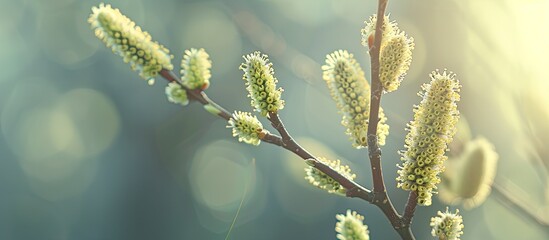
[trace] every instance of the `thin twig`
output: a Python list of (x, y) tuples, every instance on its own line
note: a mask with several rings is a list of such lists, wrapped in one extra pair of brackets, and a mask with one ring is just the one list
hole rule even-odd
[[(262, 137), (262, 141), (282, 147), (297, 155), (311, 165), (332, 178), (348, 190), (347, 197), (353, 197), (360, 198), (369, 202), (373, 202), (373, 196), (369, 190), (344, 176), (319, 160), (298, 144), (289, 134), (277, 114), (269, 113), (269, 119), (273, 126), (282, 136), (282, 137), (269, 133)], [(160, 74), (161, 76), (170, 82), (175, 82), (179, 84), (186, 90), (190, 100), (199, 102), (203, 105), (210, 105), (214, 107), (218, 110), (218, 116), (226, 120), (231, 119), (231, 114), (226, 110), (210, 99), (208, 97), (204, 91), (196, 90), (191, 90), (181, 85), (176, 75), (172, 72), (167, 70), (162, 70)]]
[(304, 160), (306, 160), (308, 164), (318, 169), (332, 178), (339, 183), (348, 190), (347, 196), (352, 197), (358, 197), (371, 202), (373, 199), (370, 191), (344, 176), (319, 160), (305, 149), (298, 144), (290, 135), (284, 125), (278, 114), (273, 112), (269, 112), (268, 118), (274, 128), (279, 132), (282, 137), (282, 142), (284, 143), (282, 147), (292, 152), (300, 157)]
[(181, 85), (186, 91), (188, 95), (190, 100), (194, 100), (199, 102), (203, 105), (209, 105), (216, 108), (218, 110), (218, 114), (217, 115), (228, 121), (231, 117), (231, 115), (228, 111), (217, 104), (207, 97), (207, 96), (203, 91), (199, 89), (195, 90), (191, 90), (182, 85), (181, 84), (177, 79), (180, 79), (173, 72), (165, 69), (163, 69), (160, 73), (161, 76), (170, 82), (175, 82)]

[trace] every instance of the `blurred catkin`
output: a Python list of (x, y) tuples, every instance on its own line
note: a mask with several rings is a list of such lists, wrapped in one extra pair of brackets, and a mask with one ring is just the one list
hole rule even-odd
[(478, 206), (484, 202), (490, 193), (492, 184), (495, 177), (498, 159), (498, 154), (495, 152), (494, 147), (488, 140), (482, 137), (479, 137), (474, 140), (467, 143), (462, 154), (454, 159), (449, 159), (448, 162), (454, 163), (446, 169), (453, 174), (447, 175), (440, 186), (439, 196), (442, 201), (448, 204), (454, 204), (462, 203), (465, 209), (470, 209)]
[[(345, 196), (347, 190), (339, 183), (329, 176), (312, 166), (309, 166), (304, 169), (306, 174), (305, 179), (309, 181), (312, 185), (332, 193), (340, 195)], [(321, 157), (319, 157), (318, 160), (323, 163), (327, 165), (342, 175), (351, 180), (355, 180), (356, 176), (347, 165), (342, 165), (340, 160), (332, 160)]]
[(337, 221), (335, 229), (337, 233), (337, 239), (342, 240), (369, 240), (369, 233), (367, 225), (363, 224), (364, 216), (360, 215), (355, 211), (347, 210), (346, 214), (337, 214), (336, 217)]

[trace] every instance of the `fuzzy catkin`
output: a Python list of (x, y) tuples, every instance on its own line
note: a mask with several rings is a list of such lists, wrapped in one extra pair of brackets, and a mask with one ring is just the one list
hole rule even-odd
[[(358, 148), (363, 148), (368, 146), (367, 139), (368, 123), (370, 115), (370, 87), (365, 77), (362, 69), (351, 54), (344, 50), (338, 50), (326, 56), (326, 64), (322, 66), (323, 73), (323, 77), (338, 108), (343, 117), (341, 123), (346, 129), (346, 133), (352, 142), (353, 147)], [(380, 108), (377, 132), (379, 146), (384, 144), (389, 131), (389, 127), (386, 123), (387, 119), (382, 108)]]
[(241, 64), (240, 68), (244, 73), (243, 78), (246, 82), (246, 88), (249, 93), (248, 95), (251, 99), (251, 104), (261, 115), (266, 116), (270, 113), (275, 113), (284, 108), (284, 102), (281, 98), (282, 89), (277, 87), (276, 85), (278, 81), (274, 75), (274, 71), (272, 67), (272, 63), (269, 62), (267, 55), (262, 54), (258, 51), (244, 56), (244, 63)]
[(227, 128), (231, 128), (233, 137), (238, 138), (238, 141), (257, 146), (261, 143), (261, 139), (267, 132), (267, 130), (264, 130), (262, 124), (257, 118), (257, 117), (248, 112), (235, 111), (230, 119), (229, 119)]
[(414, 48), (413, 38), (409, 38), (402, 32), (391, 37), (381, 51), (380, 56), (380, 81), (385, 92), (391, 92), (396, 90), (399, 86), (410, 66), (412, 58), (412, 51)]
[(347, 210), (346, 214), (337, 214), (336, 217), (337, 221), (335, 229), (337, 233), (336, 237), (340, 240), (369, 240), (369, 231), (367, 225), (363, 224), (364, 217), (355, 211)]
[[(407, 36), (405, 32), (400, 30), (396, 22), (390, 21), (389, 17), (385, 15), (381, 30), (382, 34), (379, 59), (380, 63), (380, 81), (385, 93), (395, 91), (399, 86), (410, 66), (412, 58), (412, 51), (414, 48), (414, 39)], [(362, 45), (366, 47), (370, 50), (374, 44), (375, 38), (375, 33), (377, 21), (377, 15), (375, 14), (367, 21), (365, 21), (365, 27), (361, 30), (362, 36)]]
[(165, 47), (154, 41), (148, 33), (144, 31), (132, 21), (117, 9), (108, 4), (101, 4), (97, 7), (92, 7), (92, 13), (88, 20), (92, 27), (95, 31), (95, 35), (101, 40), (117, 55), (121, 56), (126, 63), (130, 63), (132, 70), (136, 70), (143, 79), (148, 80), (152, 80), (164, 69), (172, 71), (173, 67), (171, 60), (173, 57)]
[(442, 239), (447, 240), (460, 240), (460, 237), (463, 233), (463, 228), (464, 228), (462, 216), (459, 215), (459, 211), (457, 208), (455, 213), (450, 213), (447, 207), (445, 212), (438, 211), (437, 216), (431, 218), (430, 226), (432, 227), (432, 233), (431, 231), (432, 236), (437, 237), (442, 240)]
[[(332, 178), (316, 168), (312, 166), (308, 166), (305, 170), (306, 175), (305, 179), (307, 180), (314, 186), (327, 191), (328, 193), (332, 193), (340, 195), (345, 196), (346, 190), (343, 186)], [(346, 165), (342, 165), (340, 160), (332, 160), (321, 157), (319, 157), (318, 160), (336, 171), (350, 180), (354, 180), (356, 177), (356, 175), (352, 173), (350, 167)]]
[(198, 49), (192, 48), (184, 52), (183, 58), (181, 62), (181, 69), (180, 71), (182, 84), (189, 89), (197, 89), (204, 90), (209, 87), (211, 74), (210, 70), (212, 66), (208, 53), (203, 49)]
[(406, 149), (402, 154), (402, 158), (403, 164), (398, 171), (397, 186), (405, 190), (416, 191), (418, 196), (418, 204), (426, 206), (431, 205), (432, 200), (432, 196), (436, 189), (436, 185), (440, 182), (439, 174), (444, 171), (444, 161), (448, 158), (444, 155), (447, 149), (447, 144), (452, 141), (452, 138), (455, 133), (455, 126), (459, 117), (459, 113), (457, 109), (457, 102), (460, 98), (459, 93), (460, 86), (458, 81), (453, 73), (445, 71), (442, 73), (436, 71), (431, 74), (431, 83), (423, 85), (424, 92), (419, 94), (423, 98), (419, 105), (414, 107), (414, 120), (408, 124), (408, 133), (406, 137), (405, 144)]
[(169, 82), (165, 89), (165, 93), (169, 102), (170, 102), (184, 106), (188, 105), (189, 101), (187, 95), (186, 90), (181, 87), (182, 86), (175, 82)]
[[(375, 34), (377, 19), (377, 14), (373, 14), (368, 20), (364, 22), (365, 26), (361, 29), (362, 41), (361, 40), (362, 45), (366, 47), (371, 48), (375, 39)], [(382, 35), (381, 45), (381, 49), (383, 49), (392, 37), (398, 30), (396, 22), (390, 20), (388, 15), (384, 15), (383, 24), (381, 29)]]

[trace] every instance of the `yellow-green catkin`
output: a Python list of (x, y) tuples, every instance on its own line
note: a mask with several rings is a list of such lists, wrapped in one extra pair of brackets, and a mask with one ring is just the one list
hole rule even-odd
[(148, 33), (144, 31), (132, 21), (118, 10), (110, 5), (101, 4), (97, 7), (92, 7), (92, 13), (88, 20), (92, 27), (95, 31), (95, 35), (105, 43), (107, 47), (110, 47), (114, 53), (122, 57), (125, 63), (130, 63), (132, 70), (138, 71), (140, 76), (146, 80), (152, 80), (159, 74), (162, 69), (172, 70), (173, 66), (171, 60), (173, 57), (165, 47), (154, 41)]
[(259, 112), (264, 116), (267, 116), (269, 112), (275, 113), (284, 108), (284, 100), (281, 99), (282, 88), (277, 88), (276, 84), (278, 81), (274, 75), (274, 71), (272, 67), (272, 63), (269, 62), (267, 55), (263, 54), (257, 51), (243, 57), (245, 61), (241, 64), (240, 68), (244, 73), (243, 78), (246, 82), (247, 89), (250, 95), (248, 95), (251, 99), (251, 105)]
[(166, 86), (165, 91), (169, 102), (170, 102), (184, 106), (188, 105), (189, 101), (187, 95), (186, 90), (181, 87), (182, 86), (175, 82), (171, 82)]
[(204, 90), (209, 87), (211, 74), (210, 70), (212, 66), (208, 53), (203, 49), (198, 49), (192, 48), (184, 52), (183, 58), (181, 62), (181, 69), (180, 71), (182, 84), (189, 89), (197, 89)]
[(424, 92), (419, 94), (422, 98), (420, 104), (414, 108), (414, 120), (408, 124), (408, 132), (405, 142), (405, 151), (401, 153), (403, 164), (398, 171), (397, 186), (405, 190), (416, 191), (418, 196), (418, 204), (425, 206), (431, 205), (432, 199), (432, 194), (435, 193), (436, 185), (440, 182), (439, 173), (444, 172), (444, 161), (448, 158), (444, 155), (447, 149), (447, 144), (452, 141), (452, 138), (456, 131), (455, 126), (459, 118), (459, 113), (457, 109), (457, 102), (460, 98), (459, 93), (460, 85), (454, 74), (445, 70), (444, 72), (434, 71), (431, 75), (431, 83), (422, 86)]
[(438, 211), (437, 216), (431, 218), (430, 226), (432, 227), (431, 235), (438, 238), (441, 240), (459, 240), (461, 235), (463, 234), (463, 228), (464, 228), (462, 216), (459, 215), (459, 211), (457, 208), (455, 213), (450, 213), (447, 207), (445, 212)]
[[(373, 14), (375, 15), (370, 16), (369, 20), (364, 21), (365, 27), (361, 29), (362, 41), (361, 40), (362, 45), (370, 49), (373, 45), (375, 38), (375, 31), (377, 19), (377, 14)], [(390, 20), (388, 15), (385, 15), (383, 21), (382, 31), (381, 50), (385, 47), (391, 38), (399, 31), (396, 22)]]
[[(346, 133), (350, 138), (354, 147), (359, 148), (367, 147), (367, 135), (370, 105), (370, 87), (365, 77), (362, 69), (351, 54), (344, 50), (338, 50), (326, 56), (326, 64), (322, 66), (323, 74), (323, 78), (326, 82), (332, 97), (336, 103), (339, 110), (342, 115), (342, 124), (346, 129)], [(389, 132), (389, 127), (386, 123), (387, 119), (382, 109), (380, 107), (378, 127), (377, 132), (379, 145), (384, 145), (387, 136)]]
[(244, 142), (256, 146), (260, 144), (261, 140), (268, 132), (268, 131), (264, 129), (261, 123), (257, 118), (257, 117), (248, 112), (235, 111), (232, 116), (228, 122), (227, 128), (232, 128), (232, 133), (233, 137), (237, 137), (240, 142)]
[(463, 152), (459, 157), (447, 160), (455, 163), (450, 166), (446, 169), (453, 172), (446, 177), (440, 187), (440, 192), (439, 196), (442, 201), (448, 204), (462, 204), (467, 210), (478, 206), (483, 203), (490, 194), (493, 181), (495, 177), (498, 159), (498, 154), (495, 152), (494, 147), (488, 140), (482, 137), (479, 137), (474, 140), (467, 143), (464, 148)]
[(336, 235), (337, 239), (342, 240), (369, 240), (369, 233), (367, 225), (363, 224), (364, 216), (360, 215), (355, 211), (347, 210), (346, 214), (337, 214), (336, 216), (337, 222), (335, 227)]
[[(380, 81), (385, 92), (391, 92), (397, 89), (399, 86), (410, 66), (412, 58), (412, 51), (414, 48), (414, 42), (413, 38), (407, 36), (404, 32), (400, 30), (396, 22), (391, 22), (387, 14), (384, 18), (384, 22), (382, 28), (382, 39), (380, 49)], [(365, 27), (361, 30), (362, 36), (362, 44), (370, 49), (373, 45), (375, 38), (375, 28), (377, 19), (377, 15), (373, 14), (368, 21), (365, 21)]]
[(391, 92), (397, 89), (407, 72), (411, 63), (412, 57), (412, 51), (414, 47), (413, 38), (409, 38), (402, 32), (397, 34), (396, 34), (389, 39), (387, 43), (382, 49), (380, 55), (380, 81), (385, 92)]
[[(339, 183), (329, 176), (312, 166), (309, 166), (304, 169), (306, 174), (305, 179), (309, 181), (313, 185), (328, 192), (340, 195), (345, 196), (347, 190), (342, 186)], [(342, 175), (351, 180), (355, 180), (356, 175), (352, 173), (350, 167), (346, 165), (342, 165), (340, 160), (330, 160), (325, 158), (319, 157), (318, 160), (326, 165), (327, 165)]]

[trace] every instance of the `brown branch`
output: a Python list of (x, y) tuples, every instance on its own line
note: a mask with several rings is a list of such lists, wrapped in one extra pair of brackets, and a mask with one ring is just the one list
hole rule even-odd
[[(289, 134), (277, 114), (269, 113), (269, 119), (273, 126), (282, 136), (281, 137), (271, 133), (268, 133), (261, 138), (263, 141), (274, 145), (282, 147), (295, 154), (307, 161), (308, 164), (318, 169), (335, 180), (348, 190), (347, 195), (349, 197), (356, 197), (371, 202), (373, 201), (373, 196), (370, 191), (357, 183), (347, 178), (327, 165), (323, 163), (298, 144), (295, 141)], [(190, 100), (199, 102), (203, 105), (210, 105), (219, 110), (218, 116), (226, 120), (231, 119), (231, 114), (223, 108), (210, 99), (208, 97), (205, 92), (198, 90), (191, 90), (185, 87), (177, 80), (178, 78), (173, 72), (164, 69), (159, 74), (169, 82), (175, 82), (179, 84), (186, 90)]]
[(161, 76), (170, 82), (176, 82), (185, 89), (190, 100), (198, 101), (203, 105), (210, 105), (214, 107), (219, 111), (217, 115), (228, 121), (231, 117), (233, 115), (225, 109), (220, 106), (210, 99), (208, 97), (203, 91), (199, 89), (193, 90), (187, 88), (181, 84), (178, 80), (179, 78), (171, 71), (164, 69), (160, 71)]
[(381, 151), (378, 143), (377, 132), (382, 91), (382, 87), (379, 76), (380, 70), (380, 62), (379, 58), (380, 54), (380, 49), (382, 37), (382, 28), (384, 17), (383, 19), (388, 0), (379, 0), (379, 4), (377, 14), (377, 19), (375, 33), (374, 45), (369, 50), (371, 58), (371, 85), (370, 108), (369, 124), (367, 133), (368, 141), (369, 158), (371, 163), (373, 183), (373, 193), (379, 193), (386, 192), (380, 161), (381, 159)]
[(379, 0), (378, 5), (374, 43), (369, 50), (371, 62), (371, 80), (370, 112), (367, 138), (370, 163), (372, 172), (373, 186), (374, 204), (378, 205), (390, 221), (393, 227), (403, 239), (415, 239), (411, 230), (410, 225), (417, 201), (414, 196), (416, 195), (411, 193), (405, 212), (405, 217), (401, 217), (397, 212), (387, 194), (381, 166), (381, 150), (378, 143), (377, 131), (379, 120), (380, 103), (383, 90), (379, 77), (380, 71), (380, 54), (382, 38), (382, 28), (388, 0)]
[(268, 118), (274, 128), (279, 132), (282, 137), (282, 141), (283, 143), (282, 147), (292, 152), (300, 157), (304, 160), (306, 160), (308, 164), (318, 169), (335, 180), (348, 190), (347, 192), (347, 196), (352, 197), (356, 197), (361, 198), (367, 201), (372, 202), (373, 198), (370, 191), (344, 176), (327, 165), (323, 163), (305, 149), (298, 144), (290, 135), (282, 122), (278, 113), (270, 112)]
[(402, 219), (403, 217), (403, 223), (406, 225), (410, 225), (415, 212), (415, 211), (417, 204), (417, 192), (413, 191), (410, 191), (408, 199), (406, 204), (405, 207), (404, 213)]

